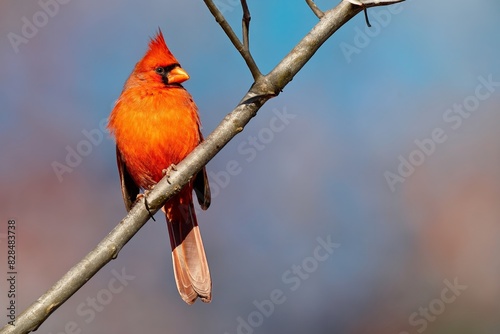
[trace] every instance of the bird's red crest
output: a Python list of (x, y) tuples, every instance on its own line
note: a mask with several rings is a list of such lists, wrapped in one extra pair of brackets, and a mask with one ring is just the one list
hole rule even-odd
[(162, 33), (160, 29), (159, 30), (155, 37), (150, 40), (149, 44), (149, 48), (145, 55), (140, 62), (141, 68), (146, 71), (153, 68), (160, 66), (166, 66), (178, 63), (177, 59), (173, 55), (168, 48), (166, 44)]

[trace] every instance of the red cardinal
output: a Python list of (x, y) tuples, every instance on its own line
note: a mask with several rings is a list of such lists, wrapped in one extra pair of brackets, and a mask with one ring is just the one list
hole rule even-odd
[[(181, 84), (190, 78), (167, 47), (160, 29), (155, 38), (150, 41), (148, 50), (142, 59), (137, 63), (111, 113), (108, 126), (116, 141), (116, 151), (123, 198), (127, 210), (131, 209), (141, 189), (147, 190), (152, 188), (163, 176), (166, 169), (182, 160), (203, 140), (197, 108), (191, 96)], [(194, 209), (192, 194), (194, 189), (202, 209), (207, 209), (210, 203), (210, 191), (205, 167), (174, 197), (169, 200), (162, 209), (165, 212), (172, 250), (173, 265), (176, 283), (181, 297), (190, 305), (199, 297), (205, 302), (211, 302), (211, 279), (203, 245)]]

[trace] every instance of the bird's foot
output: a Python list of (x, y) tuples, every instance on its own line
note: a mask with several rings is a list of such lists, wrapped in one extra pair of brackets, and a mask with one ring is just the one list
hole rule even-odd
[(153, 188), (155, 186), (153, 186), (148, 190), (144, 190), (144, 193), (139, 193), (136, 198), (136, 201), (138, 201), (143, 198), (144, 198), (144, 203), (147, 211), (148, 211), (150, 218), (154, 221), (156, 221), (151, 211), (146, 197), (150, 192)]
[(162, 172), (165, 177), (166, 174), (167, 178), (167, 182), (170, 184), (171, 184), (170, 179), (170, 173), (173, 171), (177, 171), (177, 166), (175, 164), (171, 164), (167, 169), (163, 169)]

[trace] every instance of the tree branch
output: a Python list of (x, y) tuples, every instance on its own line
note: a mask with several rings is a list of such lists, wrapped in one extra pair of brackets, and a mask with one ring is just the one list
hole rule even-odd
[[(229, 113), (211, 134), (196, 149), (177, 165), (177, 170), (170, 172), (168, 181), (165, 176), (146, 196), (150, 211), (154, 213), (158, 211), (168, 199), (174, 195), (235, 136), (242, 131), (245, 126), (263, 105), (267, 101), (278, 94), (293, 78), (326, 40), (338, 29), (362, 9), (346, 1), (342, 1), (337, 7), (324, 13), (324, 17), (268, 75), (258, 77), (254, 84), (233, 111)], [(35, 330), (58, 308), (106, 264), (117, 256), (122, 247), (130, 240), (147, 221), (151, 215), (142, 201), (134, 206), (125, 218), (88, 254), (77, 264), (72, 268), (50, 289), (16, 318), (15, 325), (7, 325), (0, 330), (0, 334), (15, 333), (28, 333)], [(223, 28), (238, 49), (241, 44), (219, 11), (213, 11), (213, 1), (204, 0), (208, 7), (214, 15)], [(400, 2), (404, 0), (395, 0), (390, 3)]]
[(345, 0), (355, 5), (360, 6), (364, 6), (367, 8), (379, 6), (384, 6), (393, 4), (405, 1), (406, 0)]
[(242, 25), (243, 45), (246, 51), (250, 52), (249, 49), (249, 26), (251, 18), (251, 17), (248, 6), (246, 0), (241, 0), (243, 11)]
[(367, 11), (367, 8), (371, 7), (380, 6), (384, 6), (390, 4), (392, 4), (404, 1), (404, 0), (395, 1), (393, 0), (346, 0), (349, 2), (353, 4), (361, 7), (364, 13), (365, 20), (368, 27), (371, 27)]
[[(246, 41), (245, 45), (243, 45), (223, 15), (219, 10), (212, 0), (203, 0), (210, 11), (216, 20), (221, 26), (224, 31), (237, 50), (241, 55), (245, 61), (247, 65), (250, 70), (254, 80), (259, 79), (262, 75), (250, 52), (248, 48), (248, 26), (250, 19), (248, 8), (246, 5), (246, 1), (242, 0), (242, 5), (244, 10), (243, 19), (243, 37)], [(248, 23), (245, 28), (245, 14), (248, 14)]]
[(320, 10), (314, 2), (314, 0), (306, 0), (306, 2), (309, 6), (315, 15), (320, 19), (324, 16), (324, 12)]

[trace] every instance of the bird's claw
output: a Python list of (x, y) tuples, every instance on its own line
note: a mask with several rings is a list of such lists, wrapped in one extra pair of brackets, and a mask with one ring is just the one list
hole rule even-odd
[(144, 203), (147, 211), (148, 211), (150, 218), (154, 221), (156, 221), (149, 207), (149, 205), (147, 201), (146, 197), (152, 189), (154, 187), (150, 187), (152, 188), (148, 190), (144, 190), (144, 193), (139, 193), (136, 197), (136, 201), (138, 201), (144, 198)]
[(175, 164), (171, 164), (167, 169), (163, 169), (162, 171), (163, 175), (167, 177), (167, 181), (170, 185), (171, 184), (170, 179), (170, 173), (173, 171), (177, 171), (177, 166)]

